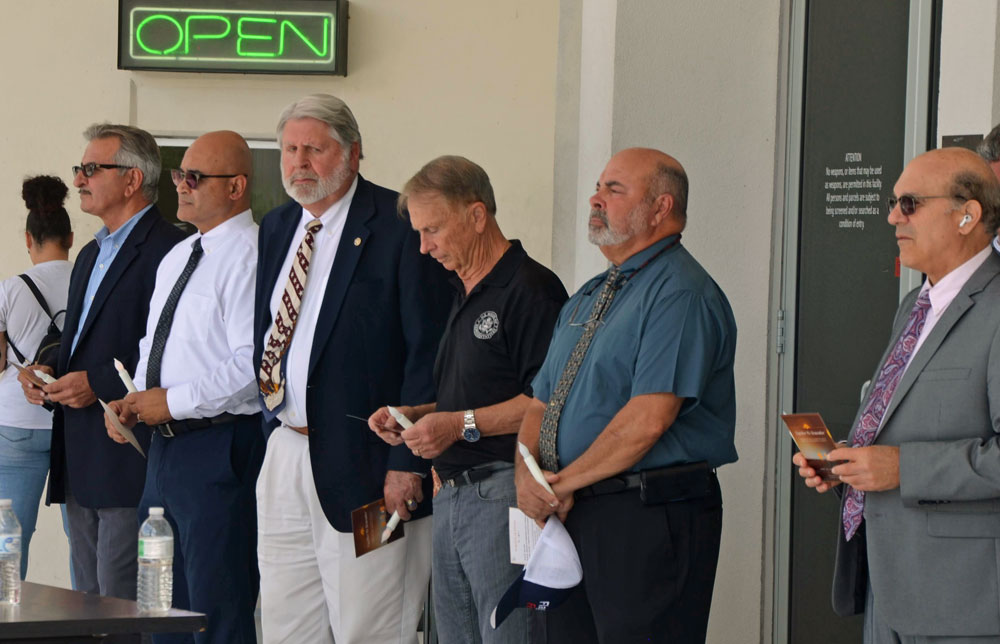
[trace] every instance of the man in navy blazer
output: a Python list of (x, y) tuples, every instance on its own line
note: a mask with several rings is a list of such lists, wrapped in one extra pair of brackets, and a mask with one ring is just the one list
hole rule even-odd
[[(183, 232), (165, 221), (155, 206), (160, 169), (159, 149), (150, 133), (125, 125), (95, 124), (86, 130), (87, 145), (80, 166), (74, 166), (74, 183), (80, 194), (82, 211), (99, 217), (105, 225), (79, 253), (71, 275), (67, 310), (54, 382), (40, 389), (21, 377), (28, 400), (40, 405), (45, 399), (58, 404), (54, 412), (50, 479), (47, 502), (66, 503), (74, 580), (78, 590), (129, 599), (136, 599), (136, 542), (138, 527), (136, 508), (143, 490), (146, 460), (132, 447), (107, 441), (102, 409), (96, 400), (119, 400), (126, 393), (112, 360), (119, 359), (131, 373), (138, 362), (138, 341), (142, 337), (158, 264), (167, 251), (185, 236)], [(135, 434), (148, 450), (149, 430), (140, 424)]]
[[(255, 315), (254, 360), (269, 439), (257, 487), (263, 642), (354, 643), (415, 642), (417, 622), (426, 593), (430, 562), (430, 465), (403, 446), (390, 447), (369, 431), (363, 420), (387, 400), (410, 406), (434, 401), (432, 366), (449, 307), (450, 295), (445, 272), (435, 260), (419, 254), (419, 238), (396, 212), (397, 193), (372, 184), (357, 174), (363, 146), (357, 124), (348, 106), (333, 96), (318, 94), (305, 97), (284, 109), (277, 127), (284, 187), (294, 201), (267, 214), (260, 227)], [(398, 511), (405, 521), (405, 537), (358, 558), (355, 554), (350, 511), (384, 497), (387, 512)]]

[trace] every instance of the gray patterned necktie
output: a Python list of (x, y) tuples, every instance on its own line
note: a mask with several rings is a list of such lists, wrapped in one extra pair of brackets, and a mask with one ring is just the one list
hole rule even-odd
[(584, 325), (584, 330), (573, 349), (544, 412), (539, 435), (539, 449), (543, 467), (548, 470), (554, 472), (559, 470), (557, 446), (557, 435), (560, 416), (569, 393), (594, 336), (619, 288), (620, 267), (612, 267), (609, 271), (602, 289), (593, 306), (589, 318)]
[(146, 383), (146, 389), (160, 387), (160, 380), (163, 352), (179, 299), (198, 263), (203, 254), (201, 237), (192, 244), (192, 250), (188, 260), (167, 298), (155, 328), (147, 364)]

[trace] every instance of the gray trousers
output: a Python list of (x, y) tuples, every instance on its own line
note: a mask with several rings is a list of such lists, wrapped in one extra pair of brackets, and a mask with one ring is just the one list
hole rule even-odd
[(864, 625), (864, 644), (1000, 644), (1000, 636), (925, 636), (901, 634), (895, 631), (879, 618), (874, 607), (874, 600), (870, 584), (867, 592)]
[(66, 505), (72, 569), (77, 590), (132, 600), (136, 600), (137, 580), (137, 543), (139, 527), (136, 508), (86, 508), (79, 505), (71, 495), (67, 493)]

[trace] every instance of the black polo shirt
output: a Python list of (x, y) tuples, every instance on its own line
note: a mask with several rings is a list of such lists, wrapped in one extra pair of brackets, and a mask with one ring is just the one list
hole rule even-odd
[[(452, 280), (458, 290), (439, 349), (434, 368), (438, 411), (457, 411), (480, 408), (506, 401), (528, 391), (532, 380), (544, 360), (559, 311), (568, 297), (565, 288), (553, 272), (527, 256), (519, 241), (511, 239), (511, 245), (494, 267), (466, 296), (462, 282), (456, 277)], [(483, 436), (473, 444), (460, 439), (434, 460), (434, 466), (442, 478), (451, 478), (474, 466), (497, 460), (512, 462), (516, 448), (516, 433), (497, 436)]]

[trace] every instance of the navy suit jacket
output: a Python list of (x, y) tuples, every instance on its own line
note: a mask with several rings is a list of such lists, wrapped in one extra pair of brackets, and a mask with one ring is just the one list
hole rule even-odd
[[(351, 532), (350, 511), (382, 497), (386, 470), (429, 473), (430, 462), (416, 457), (403, 445), (391, 448), (360, 421), (347, 417), (347, 413), (365, 418), (384, 404), (416, 405), (435, 401), (432, 368), (452, 299), (446, 271), (433, 258), (419, 254), (419, 237), (396, 211), (397, 193), (359, 178), (323, 299), (311, 349), (306, 399), (310, 453), (315, 485), (325, 515), (336, 531)], [(264, 340), (272, 324), (270, 303), (276, 283), (285, 284), (288, 275), (279, 275), (294, 234), (301, 221), (302, 206), (292, 201), (268, 213), (261, 222), (255, 310), (254, 365), (259, 370)], [(431, 513), (431, 476), (424, 477), (424, 501), (413, 515), (419, 517)], [(264, 427), (267, 434), (278, 424), (276, 419)]]
[[(69, 355), (79, 323), (85, 292), (99, 249), (94, 239), (80, 251), (71, 274), (66, 315), (56, 371), (57, 376), (76, 371), (86, 371), (89, 383), (97, 397), (107, 402), (125, 397), (126, 391), (113, 364), (113, 359), (118, 358), (132, 374), (138, 362), (138, 344), (145, 332), (149, 301), (154, 287), (157, 268), (163, 256), (185, 236), (184, 232), (164, 220), (154, 204), (140, 219), (120, 248), (96, 293), (75, 351)], [(47, 502), (64, 502), (67, 483), (77, 503), (88, 508), (137, 507), (143, 490), (146, 461), (130, 444), (118, 444), (108, 438), (104, 425), (102, 407), (96, 402), (82, 410), (57, 405), (53, 415), (50, 480)], [(138, 424), (135, 433), (147, 453), (150, 435), (145, 425)]]

